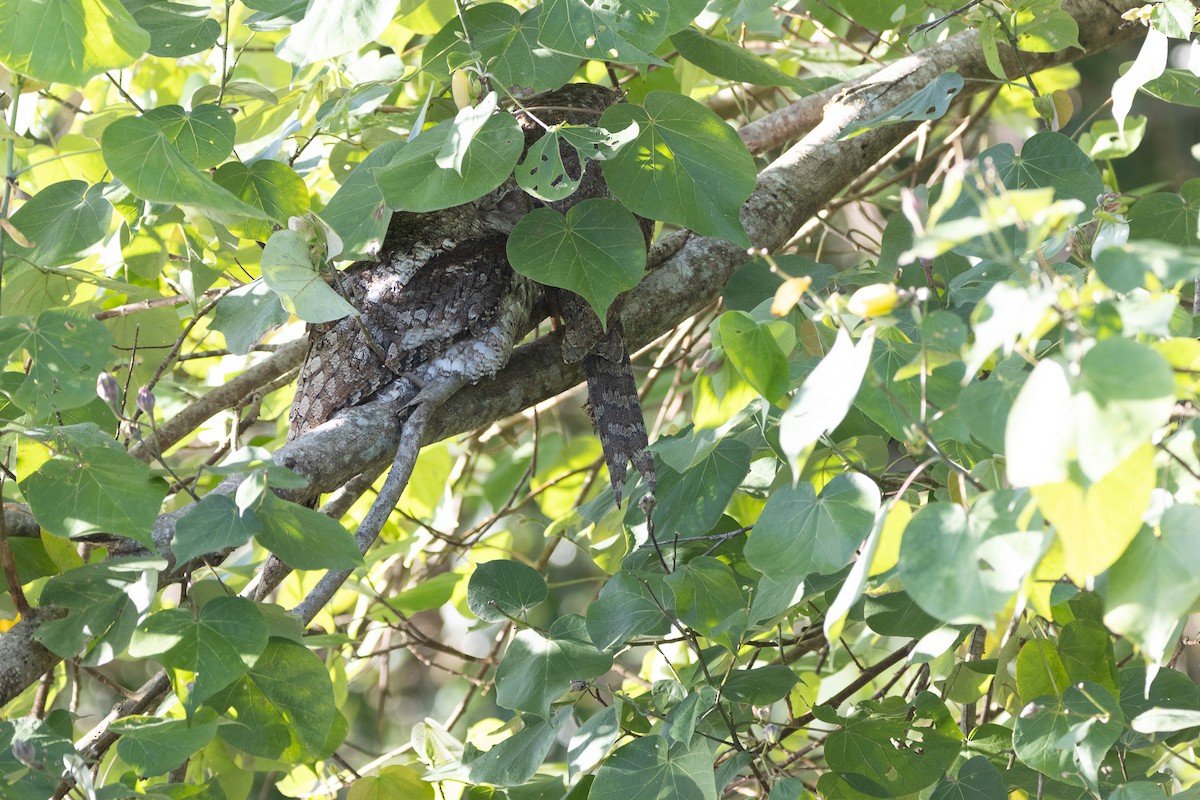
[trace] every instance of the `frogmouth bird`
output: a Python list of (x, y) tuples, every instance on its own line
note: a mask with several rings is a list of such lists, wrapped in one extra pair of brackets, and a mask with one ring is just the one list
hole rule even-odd
[[(506, 258), (506, 239), (522, 216), (542, 204), (564, 213), (585, 198), (610, 197), (597, 162), (580, 158), (578, 151), (563, 142), (560, 153), (569, 175), (582, 178), (574, 194), (549, 204), (524, 193), (511, 178), (483, 199), (433, 213), (394, 213), (377, 261), (358, 261), (339, 275), (337, 285), (360, 314), (310, 327), (308, 355), (301, 370), (290, 418), (289, 441), (333, 418), (341, 410), (370, 401), (388, 399), (412, 406), (436, 387), (457, 386), (491, 377), (506, 364), (517, 341), (533, 326), (535, 310), (549, 310), (561, 320), (564, 359), (583, 363), (588, 385), (588, 406), (600, 439), (616, 499), (619, 504), (628, 462), (632, 461), (652, 490), (654, 470), (630, 361), (615, 310), (604, 326), (584, 299), (569, 291), (541, 286), (513, 271)], [(576, 84), (528, 99), (516, 116), (525, 134), (526, 150), (544, 134), (544, 124), (596, 125), (602, 110), (623, 98), (619, 92), (588, 84)]]

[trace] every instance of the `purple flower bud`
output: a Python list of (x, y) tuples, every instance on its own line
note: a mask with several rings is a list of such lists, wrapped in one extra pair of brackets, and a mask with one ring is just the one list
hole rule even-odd
[(107, 404), (115, 410), (119, 410), (120, 400), (120, 391), (119, 386), (114, 376), (107, 371), (103, 371), (98, 374), (96, 389), (97, 395)]
[(155, 404), (155, 397), (148, 387), (143, 386), (138, 390), (136, 398), (136, 404), (139, 410), (148, 415), (152, 415)]

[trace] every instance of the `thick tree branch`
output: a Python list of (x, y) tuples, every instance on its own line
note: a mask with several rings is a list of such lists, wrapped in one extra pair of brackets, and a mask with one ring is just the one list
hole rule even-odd
[[(890, 65), (874, 75), (841, 87), (815, 127), (760, 174), (755, 192), (742, 210), (742, 220), (755, 246), (775, 249), (786, 243), (796, 229), (899, 142), (912, 126), (889, 126), (840, 142), (839, 133), (856, 120), (868, 119), (889, 110), (947, 70), (956, 69), (967, 78), (989, 77), (974, 32), (967, 32)], [(622, 319), (631, 348), (646, 344), (713, 301), (730, 275), (747, 260), (746, 252), (727, 242), (681, 233), (670, 240), (666, 253), (683, 243), (627, 297)], [(550, 335), (517, 349), (507, 367), (494, 379), (458, 392), (430, 422), (424, 440), (428, 443), (492, 423), (573, 387), (583, 379), (579, 369), (561, 362), (557, 337)], [(314, 491), (331, 491), (367, 469), (382, 467), (393, 457), (401, 433), (395, 410), (384, 403), (357, 407), (278, 450), (275, 460), (309, 477)], [(1136, 5), (1128, 1), (1067, 0), (1063, 6), (1077, 19), (1083, 49), (1051, 54), (1023, 54), (1026, 65), (1035, 70), (1067, 62), (1140, 36), (1144, 29), (1120, 19), (1120, 13)], [(26, 671), (32, 632), (38, 623), (32, 615), (0, 639), (0, 704), (6, 703), (54, 662)], [(795, 138), (814, 117), (808, 108), (791, 123), (777, 119), (758, 129), (755, 150)], [(282, 349), (260, 365), (272, 378), (256, 374), (245, 382), (257, 387), (284, 373), (303, 356), (301, 342)], [(160, 517), (153, 537), (167, 555), (175, 522), (187, 508)], [(202, 405), (208, 416), (241, 400), (246, 388), (234, 399), (233, 382), (217, 390), (223, 399)], [(198, 409), (196, 419), (178, 422), (184, 434), (203, 421)], [(988, 84), (967, 82), (966, 93)], [(220, 491), (232, 491), (233, 482), (227, 482)], [(1009, 52), (1004, 63), (1016, 63)]]

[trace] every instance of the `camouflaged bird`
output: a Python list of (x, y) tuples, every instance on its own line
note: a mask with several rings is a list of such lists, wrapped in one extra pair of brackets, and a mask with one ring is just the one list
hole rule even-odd
[[(340, 410), (375, 400), (395, 400), (412, 405), (424, 388), (452, 379), (475, 383), (503, 368), (519, 338), (532, 326), (534, 309), (548, 307), (562, 322), (564, 358), (571, 363), (582, 361), (588, 384), (588, 407), (599, 435), (618, 505), (630, 460), (653, 489), (654, 471), (630, 362), (614, 311), (605, 330), (588, 304), (570, 291), (543, 287), (511, 270), (506, 257), (507, 238), (519, 219), (539, 204), (564, 213), (583, 199), (610, 196), (597, 164), (563, 142), (560, 153), (569, 175), (580, 178), (579, 188), (564, 200), (546, 204), (524, 193), (511, 178), (484, 198), (459, 206), (427, 214), (395, 213), (376, 262), (357, 262), (339, 276), (338, 285), (360, 315), (309, 327), (309, 352), (302, 368), (289, 420), (289, 441), (333, 418)], [(595, 125), (603, 109), (622, 99), (621, 93), (590, 84), (575, 84), (529, 99), (517, 117), (526, 136), (525, 151), (544, 134), (540, 122)]]

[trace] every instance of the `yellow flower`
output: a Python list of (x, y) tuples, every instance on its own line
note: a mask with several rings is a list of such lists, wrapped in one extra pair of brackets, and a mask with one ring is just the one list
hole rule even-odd
[(899, 292), (893, 284), (873, 284), (859, 289), (850, 297), (847, 307), (850, 312), (863, 317), (882, 316), (890, 312), (896, 305), (899, 299)]

